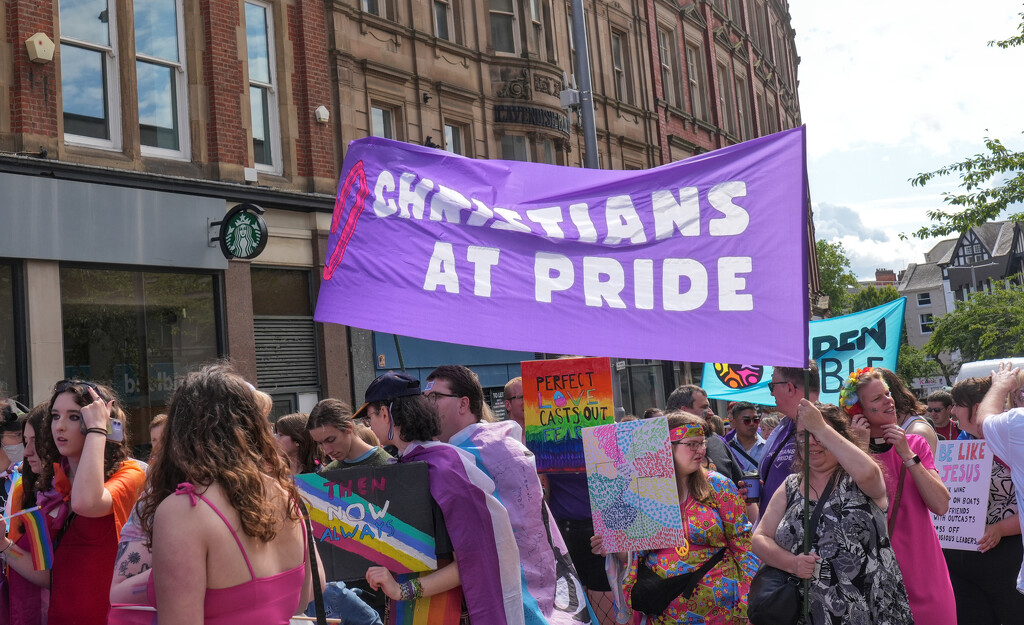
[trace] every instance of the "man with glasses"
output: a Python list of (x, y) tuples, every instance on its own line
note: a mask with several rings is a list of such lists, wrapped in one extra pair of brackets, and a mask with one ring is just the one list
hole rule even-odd
[(560, 534), (545, 504), (533, 454), (522, 443), (522, 427), (513, 420), (491, 422), (484, 418), (484, 395), (478, 376), (465, 366), (442, 365), (428, 375), (424, 395), (435, 403), (441, 422), (441, 440), (469, 452), (477, 460), (477, 465), (495, 484), (495, 495), (508, 511), (519, 551), (522, 570), (524, 608), (529, 623), (564, 625), (591, 623), (593, 619), (577, 574)]
[[(759, 510), (762, 515), (775, 492), (791, 472), (796, 447), (795, 422), (800, 402), (806, 395), (810, 402), (817, 401), (820, 389), (820, 381), (817, 363), (811, 360), (807, 369), (791, 367), (774, 367), (769, 389), (776, 402), (777, 410), (784, 415), (779, 424), (767, 439), (764, 454), (759, 465), (759, 473), (762, 484), (759, 502)], [(808, 383), (806, 389), (804, 382), (806, 372)]]
[(745, 402), (735, 402), (730, 408), (730, 416), (733, 430), (725, 436), (734, 455), (744, 472), (757, 472), (760, 461), (764, 454), (766, 441), (758, 432), (760, 421), (759, 413), (753, 404)]
[(933, 428), (941, 440), (956, 440), (961, 431), (956, 423), (951, 419), (952, 399), (950, 393), (943, 391), (935, 391), (927, 397), (927, 417), (931, 420)]
[(509, 418), (518, 423), (525, 433), (525, 406), (522, 381), (522, 377), (515, 377), (508, 381), (504, 388), (504, 404)]

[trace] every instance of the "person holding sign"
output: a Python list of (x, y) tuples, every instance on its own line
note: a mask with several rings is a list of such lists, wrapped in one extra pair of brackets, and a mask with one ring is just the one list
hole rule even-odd
[[(957, 601), (958, 625), (996, 625), (1014, 622), (1024, 616), (1024, 596), (1016, 592), (1013, 571), (1024, 555), (1022, 544), (1017, 497), (1008, 465), (997, 456), (993, 460), (990, 482), (985, 531), (978, 543), (978, 551), (945, 549), (944, 552)], [(961, 439), (983, 439), (984, 435), (981, 425), (976, 417), (979, 405), (991, 386), (991, 379), (977, 377), (959, 381), (952, 389), (953, 415), (962, 430)]]
[[(753, 550), (766, 564), (811, 581), (808, 624), (815, 625), (869, 622), (878, 625), (898, 625), (912, 621), (904, 582), (886, 531), (885, 510), (887, 506), (886, 486), (881, 468), (856, 443), (849, 419), (833, 404), (814, 404), (805, 399), (800, 402), (796, 435), (797, 449), (794, 465), (795, 471), (774, 494), (754, 534)], [(804, 431), (811, 433), (808, 454), (811, 507), (823, 506), (814, 535), (810, 537), (811, 553), (803, 555), (804, 533), (803, 515), (805, 486), (802, 472)]]
[(387, 568), (379, 566), (369, 567), (365, 576), (372, 589), (381, 590), (399, 605), (400, 613), (422, 598), (432, 598), (423, 621), (439, 625), (459, 622), (460, 605), (453, 606), (454, 612), (442, 609), (435, 615), (435, 595), (439, 603), (457, 600), (459, 594), (448, 592), (460, 587), (469, 621), (474, 625), (521, 625), (524, 621), (519, 556), (508, 512), (494, 496), (494, 483), (476, 465), (472, 455), (451, 445), (433, 440), (442, 432), (434, 402), (421, 393), (418, 380), (403, 373), (387, 372), (372, 382), (366, 392), (366, 413), (372, 430), (383, 443), (394, 445), (399, 451), (399, 462), (423, 461), (428, 464), (430, 493), (442, 511), (455, 559), (426, 575), (399, 583)]
[(936, 531), (929, 512), (942, 516), (948, 511), (950, 495), (935, 469), (934, 458), (928, 442), (922, 437), (907, 433), (898, 425), (896, 404), (880, 371), (869, 366), (856, 371), (848, 377), (840, 395), (841, 406), (858, 426), (868, 425), (870, 433), (869, 451), (884, 470), (889, 505), (888, 518), (890, 540), (903, 576), (915, 622), (930, 625), (957, 625), (955, 600)]
[[(647, 625), (666, 625), (680, 623), (700, 625), (745, 623), (750, 582), (758, 567), (758, 559), (750, 552), (751, 526), (744, 511), (744, 502), (732, 481), (717, 472), (709, 472), (703, 466), (706, 449), (705, 421), (699, 417), (680, 411), (667, 414), (676, 481), (687, 539), (683, 544), (654, 551), (613, 554), (626, 568), (622, 589), (626, 601), (634, 610), (648, 615)], [(604, 554), (602, 536), (592, 536), (591, 542), (593, 553)], [(671, 588), (658, 580), (685, 580), (687, 588)]]

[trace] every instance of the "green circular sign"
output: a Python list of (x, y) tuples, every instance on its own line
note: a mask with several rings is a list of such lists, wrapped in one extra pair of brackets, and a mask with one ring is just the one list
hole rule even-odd
[(221, 224), (220, 235), (220, 247), (226, 258), (252, 259), (259, 255), (267, 245), (268, 233), (266, 223), (261, 215), (264, 211), (261, 207), (248, 203), (238, 205), (228, 212)]

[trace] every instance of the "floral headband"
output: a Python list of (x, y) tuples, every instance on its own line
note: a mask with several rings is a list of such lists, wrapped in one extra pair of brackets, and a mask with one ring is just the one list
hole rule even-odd
[(670, 442), (675, 442), (683, 440), (685, 438), (704, 436), (704, 430), (700, 425), (694, 424), (685, 424), (669, 430)]
[(857, 370), (849, 376), (839, 394), (839, 405), (845, 411), (848, 416), (853, 417), (863, 413), (863, 406), (859, 399), (857, 392), (857, 388), (859, 381), (863, 375), (874, 371), (873, 367), (865, 367)]

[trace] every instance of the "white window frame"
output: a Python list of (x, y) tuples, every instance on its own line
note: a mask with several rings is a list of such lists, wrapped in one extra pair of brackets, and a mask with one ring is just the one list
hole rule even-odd
[(627, 38), (627, 34), (622, 31), (613, 30), (610, 37), (611, 41), (611, 57), (613, 73), (613, 92), (615, 99), (631, 105), (633, 101), (630, 81), (629, 62), (630, 58)]
[(686, 58), (688, 91), (692, 115), (696, 118), (703, 121), (709, 121), (710, 109), (708, 98), (708, 81), (702, 62), (704, 58), (702, 54), (700, 45), (694, 42), (687, 41), (685, 45), (685, 54)]
[(753, 138), (752, 122), (748, 97), (748, 84), (746, 76), (736, 72), (734, 79), (736, 108), (737, 112), (739, 125), (738, 132), (741, 139), (745, 141), (749, 139)]
[(658, 34), (659, 58), (662, 83), (662, 89), (666, 101), (670, 106), (681, 108), (683, 99), (680, 88), (678, 43), (674, 30), (658, 27)]
[[(452, 153), (467, 156), (467, 146), (468, 134), (467, 125), (454, 121), (446, 121), (445, 120), (443, 134), (444, 140), (444, 144), (443, 149)], [(449, 129), (452, 129), (452, 137), (458, 136), (457, 142), (460, 149), (453, 149), (449, 135)]]
[[(396, 140), (401, 140), (399, 130), (399, 123), (398, 125), (399, 116), (396, 111), (396, 108), (386, 103), (374, 101), (371, 103), (369, 121), (369, 134), (372, 136)], [(373, 118), (374, 114), (374, 110), (379, 110), (386, 114), (390, 119), (391, 133), (391, 137), (386, 134), (374, 134), (374, 123)]]
[[(244, 17), (244, 5), (252, 5), (261, 7), (265, 10), (267, 18), (267, 38), (269, 73), (270, 83), (264, 83), (253, 81), (247, 72), (247, 88), (255, 87), (268, 90), (268, 107), (267, 114), (269, 122), (271, 160), (271, 164), (255, 163), (255, 153), (253, 159), (256, 170), (274, 174), (282, 174), (283, 166), (278, 85), (276, 70), (276, 32), (273, 5), (263, 0), (245, 0), (243, 7), (243, 19)], [(253, 139), (250, 143), (250, 149), (254, 150)], [(254, 105), (250, 97), (250, 107)], [(248, 60), (248, 44), (246, 50)], [(250, 113), (250, 125), (252, 119)]]
[(173, 150), (141, 144), (141, 117), (138, 121), (140, 128), (140, 149), (142, 155), (156, 157), (179, 160), (190, 160), (191, 156), (187, 76), (183, 0), (175, 0), (175, 10), (177, 23), (178, 63), (172, 63), (166, 60), (135, 53), (136, 65), (139, 60), (165, 67), (174, 68), (176, 104), (176, 114), (178, 118), (178, 132), (179, 150)]
[(931, 306), (931, 293), (929, 292), (917, 293), (917, 305), (920, 307)]
[(722, 128), (731, 134), (739, 135), (735, 128), (736, 121), (735, 110), (735, 101), (733, 97), (732, 90), (733, 81), (731, 79), (731, 75), (728, 64), (720, 61), (717, 63), (719, 92), (719, 110), (723, 117), (723, 121)]
[(921, 334), (931, 334), (934, 329), (934, 317), (932, 313), (920, 313), (919, 319)]
[[(95, 52), (99, 52), (104, 60), (107, 98), (107, 120), (109, 132), (109, 139), (102, 139), (64, 132), (64, 141), (68, 144), (85, 146), (115, 151), (120, 151), (122, 147), (120, 73), (118, 64), (117, 13), (115, 0), (107, 0), (107, 26), (109, 44), (105, 46), (61, 35), (59, 46), (65, 44)], [(63, 88), (62, 93), (61, 117), (63, 122)]]
[(512, 7), (512, 21), (511, 26), (514, 51), (510, 51), (498, 50), (495, 46), (496, 41), (493, 41), (493, 28), (491, 18), (495, 13), (503, 15), (510, 15), (505, 11), (499, 10), (495, 10), (490, 0), (488, 0), (488, 26), (490, 29), (488, 32), (492, 39), (491, 44), (494, 49), (494, 55), (515, 56), (520, 55), (522, 50), (522, 44), (520, 36), (519, 19), (519, 0), (510, 0)]
[[(461, 39), (455, 29), (455, 18), (454, 20), (455, 9), (454, 4), (455, 0), (431, 0), (431, 8), (433, 16), (434, 28), (435, 36), (439, 39), (453, 43), (458, 43)], [(436, 8), (438, 4), (446, 6), (446, 24), (448, 31), (448, 37), (443, 37), (439, 34), (437, 14)]]
[(360, 7), (363, 12), (383, 18), (388, 20), (388, 11), (387, 0), (376, 0), (378, 9), (378, 13), (370, 10), (369, 5), (370, 0), (360, 0)]

